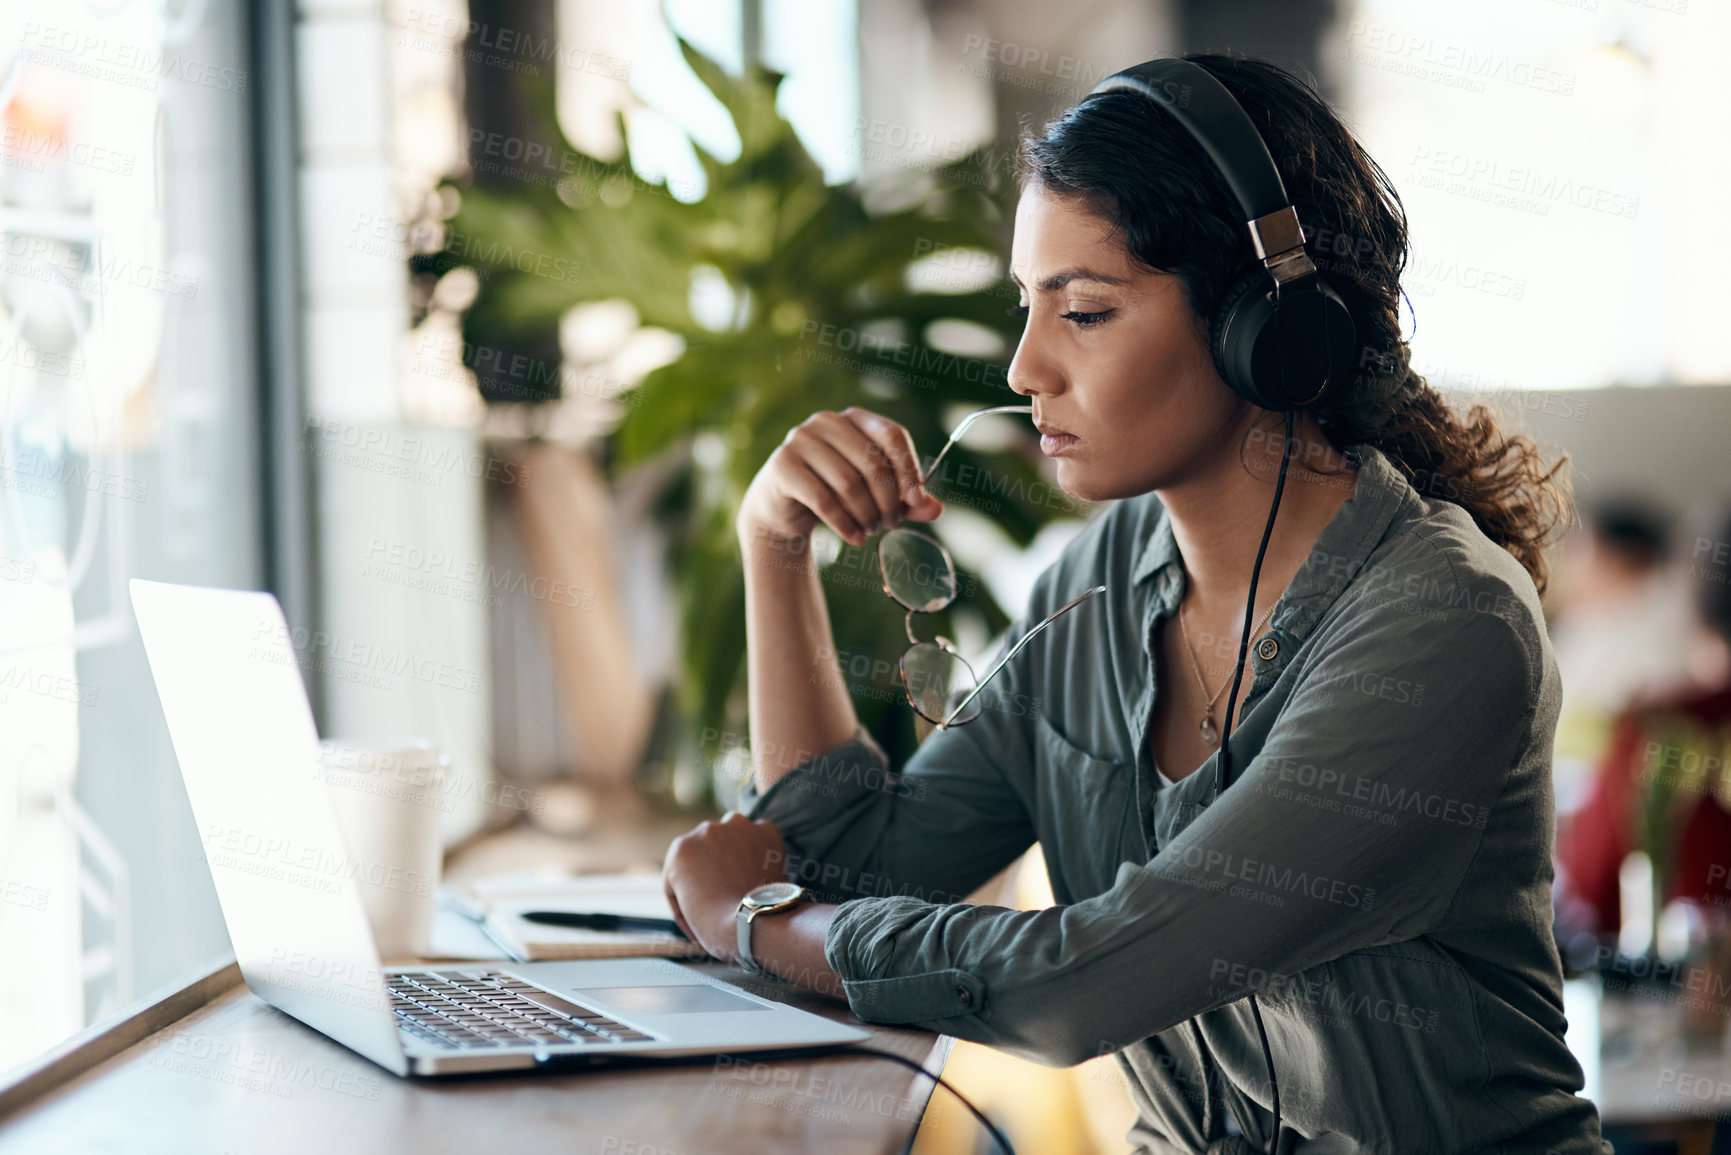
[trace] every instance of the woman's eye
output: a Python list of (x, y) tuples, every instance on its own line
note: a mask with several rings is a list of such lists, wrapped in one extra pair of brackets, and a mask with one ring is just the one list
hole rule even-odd
[(1100, 311), (1090, 312), (1071, 311), (1060, 314), (1061, 319), (1069, 320), (1080, 327), (1086, 327), (1098, 324), (1116, 310), (1108, 308)]
[[(1090, 312), (1074, 310), (1059, 314), (1060, 318), (1070, 321), (1080, 327), (1086, 327), (1100, 323), (1116, 310), (1112, 308)], [(1008, 316), (1025, 320), (1030, 314), (1030, 305), (1021, 304), (1005, 310)]]

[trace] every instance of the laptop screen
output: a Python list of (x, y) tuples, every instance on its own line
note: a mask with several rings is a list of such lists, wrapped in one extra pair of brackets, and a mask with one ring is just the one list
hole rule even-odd
[(231, 941), (247, 984), (260, 997), (392, 1070), (407, 1068), (385, 989), (378, 955), (355, 878), (360, 866), (347, 855), (318, 768), (318, 738), (295, 651), (279, 605), (268, 593), (210, 589), (136, 580), (130, 582), (134, 609)]

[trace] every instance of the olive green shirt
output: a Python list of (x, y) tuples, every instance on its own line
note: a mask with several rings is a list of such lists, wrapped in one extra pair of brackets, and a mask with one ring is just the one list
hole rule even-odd
[[(1560, 964), (1552, 936), (1552, 747), (1560, 685), (1531, 578), (1454, 504), (1421, 495), (1374, 447), (1357, 446), (1357, 487), (1328, 523), (1251, 650), (1229, 789), (1216, 793), (1214, 758), (1171, 786), (1162, 781), (1152, 757), (1157, 631), (1181, 602), (1187, 578), (1168, 518), (1152, 494), (1120, 501), (1093, 521), (1041, 577), (1012, 638), (1091, 585), (1108, 585), (1032, 641), (987, 688), (977, 721), (931, 735), (897, 774), (867, 733), (802, 763), (761, 795), (748, 787), (741, 809), (777, 823), (788, 845), (787, 875), (838, 906), (825, 946), (854, 1011), (865, 1021), (912, 1024), (1057, 1066), (1112, 1052), (1140, 1111), (1130, 1139), (1144, 1152), (1260, 1152), (1272, 1127), (1271, 1096), (1249, 998), (1255, 992), (1273, 1055), (1282, 1112), (1281, 1152), (1610, 1152), (1564, 1036)], [(961, 900), (1039, 841), (1058, 905), (1028, 912)], [(1320, 480), (1294, 471), (1287, 484), (1351, 484), (1350, 475)]]

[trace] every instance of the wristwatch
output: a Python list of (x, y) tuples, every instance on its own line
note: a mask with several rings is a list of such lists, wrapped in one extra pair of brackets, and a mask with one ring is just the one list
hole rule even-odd
[(780, 980), (757, 963), (751, 949), (751, 924), (757, 916), (785, 911), (811, 898), (806, 889), (792, 882), (778, 882), (762, 885), (752, 890), (741, 901), (736, 913), (738, 932), (738, 963), (742, 969), (756, 976)]

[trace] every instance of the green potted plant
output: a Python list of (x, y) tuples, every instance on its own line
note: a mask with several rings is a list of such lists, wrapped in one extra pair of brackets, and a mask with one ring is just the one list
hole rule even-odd
[[(1002, 248), (1017, 189), (1002, 152), (982, 151), (928, 171), (897, 174), (899, 207), (874, 211), (860, 187), (830, 184), (774, 104), (781, 75), (758, 66), (735, 78), (684, 43), (684, 58), (731, 115), (742, 144), (738, 158), (724, 162), (698, 148), (707, 188), (689, 203), (634, 175), (629, 154), (608, 162), (569, 147), (559, 183), (483, 189), (447, 181), (457, 205), (444, 229), (464, 242), (414, 259), (416, 272), (439, 275), (462, 265), (479, 273), (480, 289), (462, 318), (466, 343), (491, 347), (545, 329), (583, 303), (623, 298), (643, 323), (677, 334), (684, 352), (640, 381), (602, 450), (613, 477), (654, 464), (667, 479), (656, 507), (672, 543), (669, 560), (681, 604), (684, 676), (675, 697), (686, 752), (708, 767), (722, 762), (745, 728), (743, 580), (733, 523), (743, 489), (789, 429), (816, 410), (863, 405), (903, 423), (928, 461), (941, 447), (958, 410), (1017, 401), (1005, 384), (1005, 365), (1021, 326), (1007, 314), (1016, 297), (1001, 278), (981, 287), (943, 276), (945, 260), (965, 274)], [(861, 718), (897, 759), (911, 752), (916, 739), (895, 671), (901, 615), (876, 587), (872, 544), (862, 551), (842, 546), (826, 586), (837, 642)], [(1081, 510), (1043, 482), (1036, 441), (1025, 426), (1011, 447), (990, 452), (953, 449), (933, 491), (988, 518), (1013, 542), (1025, 545), (1045, 523)], [(960, 598), (928, 628), (953, 635), (950, 614), (971, 615), (992, 634), (1009, 620), (983, 583), (964, 572)], [(733, 314), (726, 324), (705, 326), (692, 311), (692, 285), (697, 277), (724, 282)], [(525, 78), (550, 134), (557, 134), (550, 86)], [(713, 785), (722, 803), (743, 761)], [(909, 277), (922, 258), (937, 277)], [(577, 275), (544, 276), (549, 261)]]

